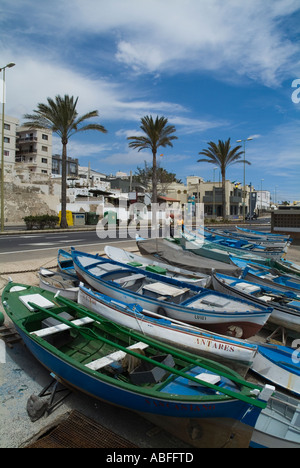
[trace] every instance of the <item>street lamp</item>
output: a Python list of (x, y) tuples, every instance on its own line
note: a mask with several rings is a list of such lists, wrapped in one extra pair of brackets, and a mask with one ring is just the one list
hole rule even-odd
[(245, 207), (246, 193), (245, 176), (245, 167), (246, 163), (245, 154), (245, 149), (246, 141), (249, 141), (253, 139), (253, 138), (250, 137), (246, 139), (241, 140), (243, 139), (235, 140), (238, 142), (243, 142), (244, 150), (244, 164), (243, 187), (243, 222), (245, 222)]
[(1, 68), (0, 67), (0, 72), (3, 71), (3, 84), (2, 105), (2, 140), (1, 145), (2, 149), (1, 154), (1, 232), (5, 231), (4, 230), (4, 130), (5, 108), (5, 72), (6, 68), (11, 68), (16, 65), (12, 61), (5, 66)]

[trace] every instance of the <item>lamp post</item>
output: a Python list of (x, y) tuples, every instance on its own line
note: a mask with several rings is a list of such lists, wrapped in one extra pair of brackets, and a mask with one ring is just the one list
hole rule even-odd
[(1, 232), (5, 231), (4, 230), (4, 130), (5, 108), (5, 72), (6, 68), (11, 68), (16, 65), (12, 61), (5, 66), (1, 68), (0, 67), (0, 72), (3, 71), (3, 84), (2, 105), (2, 140), (1, 145), (2, 149), (1, 154)]
[(245, 155), (246, 141), (249, 141), (253, 139), (253, 138), (250, 137), (246, 139), (241, 140), (243, 139), (235, 140), (238, 142), (243, 142), (244, 150), (244, 166), (243, 183), (243, 221), (245, 224), (245, 207), (246, 193), (245, 176), (245, 170), (246, 162)]
[(265, 179), (261, 179), (261, 213), (262, 211), (262, 204), (263, 206), (262, 199), (263, 193), (262, 192), (262, 188), (263, 184), (262, 184), (264, 180)]
[(219, 167), (214, 167), (213, 170), (213, 218), (215, 218), (215, 170), (219, 169), (217, 168)]

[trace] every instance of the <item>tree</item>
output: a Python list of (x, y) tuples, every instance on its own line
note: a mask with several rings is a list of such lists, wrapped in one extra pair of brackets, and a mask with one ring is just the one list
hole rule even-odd
[(205, 155), (208, 159), (199, 159), (198, 162), (207, 162), (220, 167), (222, 178), (222, 196), (223, 214), (223, 218), (226, 218), (226, 202), (225, 191), (226, 171), (227, 167), (233, 164), (240, 163), (245, 163), (250, 165), (251, 163), (241, 158), (245, 151), (239, 151), (242, 146), (238, 146), (231, 148), (230, 142), (230, 138), (224, 142), (220, 139), (217, 144), (213, 142), (208, 142), (209, 148), (198, 153), (201, 155)]
[(24, 115), (27, 120), (23, 125), (30, 128), (49, 129), (58, 134), (61, 139), (62, 147), (62, 174), (61, 197), (61, 228), (67, 228), (66, 211), (67, 169), (67, 146), (69, 138), (76, 133), (89, 130), (96, 130), (106, 134), (107, 131), (101, 124), (88, 124), (84, 125), (85, 121), (99, 115), (97, 110), (92, 111), (79, 117), (76, 109), (78, 98), (74, 99), (74, 97), (66, 95), (62, 97), (58, 95), (55, 99), (47, 98), (48, 104), (39, 103), (33, 113)]
[(151, 116), (146, 116), (141, 119), (141, 124), (140, 129), (144, 132), (146, 136), (132, 136), (126, 139), (131, 140), (128, 147), (137, 149), (140, 151), (146, 149), (151, 149), (153, 157), (152, 189), (152, 202), (157, 204), (157, 163), (156, 161), (157, 151), (160, 146), (164, 147), (168, 146), (173, 147), (172, 141), (178, 137), (172, 134), (174, 134), (176, 130), (173, 125), (168, 125), (168, 119), (164, 117), (156, 117), (155, 122)]
[[(148, 165), (144, 160), (145, 168), (137, 167), (135, 174), (133, 176), (133, 182), (137, 182), (146, 187), (151, 186), (151, 182), (153, 175), (153, 170), (152, 166)], [(182, 181), (176, 178), (176, 174), (169, 172), (164, 168), (160, 167), (159, 163), (157, 163), (157, 181), (162, 187), (162, 191), (165, 192), (168, 186), (174, 182), (182, 183)]]

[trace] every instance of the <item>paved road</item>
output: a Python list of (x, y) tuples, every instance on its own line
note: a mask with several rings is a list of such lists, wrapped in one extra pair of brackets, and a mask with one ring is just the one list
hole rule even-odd
[(24, 234), (24, 233), (0, 236), (0, 262), (3, 263), (18, 261), (35, 258), (41, 258), (51, 256), (55, 256), (59, 248), (63, 248), (67, 249), (72, 246), (85, 251), (96, 250), (99, 245), (99, 250), (103, 250), (103, 244), (107, 244), (117, 242), (125, 247), (135, 245), (135, 239), (130, 238), (125, 231), (117, 238), (113, 236), (102, 239), (97, 236), (96, 231), (69, 231), (67, 232), (54, 232), (36, 233)]
[[(102, 251), (103, 243), (107, 244), (115, 242), (119, 242), (125, 248), (128, 246), (133, 246), (135, 242), (135, 231), (130, 232), (125, 228), (119, 230), (103, 231), (97, 233), (96, 229), (86, 231), (82, 230), (77, 231), (72, 229), (61, 232), (59, 230), (52, 232), (37, 232), (31, 231), (27, 233), (22, 232), (11, 234), (7, 234), (0, 236), (0, 263), (29, 259), (33, 256), (37, 258), (41, 258), (54, 255), (58, 248), (69, 248), (72, 246), (86, 251), (97, 250), (97, 245)], [(258, 223), (252, 223), (252, 229), (261, 229), (269, 230), (265, 227), (263, 228)], [(151, 236), (150, 231), (147, 236)]]

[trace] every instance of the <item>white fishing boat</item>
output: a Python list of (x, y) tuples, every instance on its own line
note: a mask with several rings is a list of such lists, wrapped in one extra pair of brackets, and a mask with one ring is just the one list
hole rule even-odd
[(236, 367), (243, 367), (246, 372), (252, 364), (257, 351), (257, 345), (248, 343), (245, 341), (227, 337), (213, 333), (204, 330), (164, 316), (149, 311), (144, 309), (137, 304), (128, 304), (106, 296), (81, 284), (79, 289), (78, 302), (97, 314), (123, 326), (168, 343), (196, 354), (207, 356), (208, 358), (220, 360), (225, 363), (230, 364)]
[(183, 268), (179, 268), (165, 263), (156, 261), (134, 253), (112, 246), (105, 246), (104, 250), (107, 257), (115, 261), (120, 262), (149, 271), (155, 273), (165, 275), (165, 276), (189, 283), (192, 283), (204, 287), (208, 287), (212, 278), (208, 275), (190, 271)]
[(256, 423), (252, 436), (250, 447), (253, 448), (300, 448), (300, 401), (297, 399), (276, 391), (270, 399), (267, 406), (261, 413)]
[(54, 294), (58, 293), (62, 296), (72, 300), (76, 301), (77, 299), (79, 288), (79, 280), (74, 278), (75, 277), (60, 272), (56, 272), (45, 268), (40, 268), (38, 273), (39, 279), (39, 283), (41, 288), (54, 293)]

